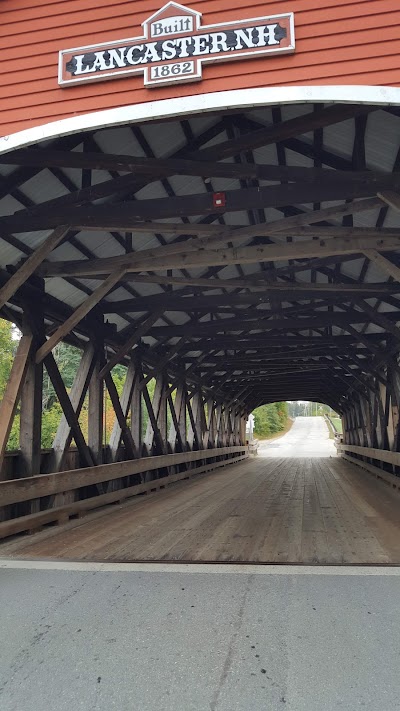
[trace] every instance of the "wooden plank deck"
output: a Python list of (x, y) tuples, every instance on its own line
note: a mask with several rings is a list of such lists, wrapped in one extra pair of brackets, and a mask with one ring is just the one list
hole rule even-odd
[(31, 536), (20, 536), (0, 544), (0, 557), (61, 559), (103, 561), (234, 561), (321, 564), (400, 564), (400, 495), (359, 468), (340, 459), (267, 459), (259, 458), (228, 467), (221, 471), (176, 484), (155, 494), (138, 497), (122, 505), (111, 506), (64, 525), (51, 527)]

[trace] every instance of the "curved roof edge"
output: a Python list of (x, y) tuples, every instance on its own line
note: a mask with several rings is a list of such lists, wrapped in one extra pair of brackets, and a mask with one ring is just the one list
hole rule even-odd
[(85, 131), (100, 129), (105, 127), (183, 117), (199, 113), (248, 108), (280, 104), (311, 103), (337, 103), (368, 104), (400, 106), (400, 88), (384, 86), (330, 85), (326, 86), (267, 87), (225, 91), (172, 99), (159, 100), (99, 111), (72, 117), (23, 130), (0, 138), (0, 150), (1, 154), (46, 140)]

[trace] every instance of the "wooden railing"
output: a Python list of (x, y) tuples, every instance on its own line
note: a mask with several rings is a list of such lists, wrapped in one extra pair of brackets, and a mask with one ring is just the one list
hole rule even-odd
[[(24, 464), (22, 454), (20, 450), (11, 450), (5, 452), (2, 466), (0, 472), (0, 481), (15, 479), (19, 478), (24, 468)], [(79, 458), (79, 450), (75, 447), (69, 447), (65, 453), (65, 458), (63, 464), (63, 469), (68, 470), (78, 469), (80, 467)], [(39, 470), (43, 472), (51, 471), (50, 465), (50, 461), (53, 455), (54, 450), (51, 448), (41, 449)], [(102, 461), (107, 462), (107, 447), (103, 447), (103, 457)]]
[(256, 456), (258, 452), (259, 442), (259, 440), (258, 439), (254, 439), (250, 442), (249, 443), (249, 453), (253, 455), (254, 456)]
[(343, 438), (343, 437), (342, 433), (338, 431), (336, 426), (331, 417), (326, 413), (325, 413), (324, 417), (327, 424), (329, 430), (332, 435), (336, 445), (342, 442)]
[(357, 446), (343, 443), (337, 445), (338, 451), (346, 451), (372, 459), (390, 464), (396, 466), (400, 466), (400, 453), (381, 449)]
[[(247, 445), (186, 452), (177, 454), (157, 456), (56, 473), (0, 482), (0, 507), (9, 507), (26, 502), (39, 502), (45, 498), (69, 493), (77, 499), (69, 503), (25, 515), (13, 517), (0, 523), (0, 538), (36, 528), (55, 521), (64, 522), (72, 516), (135, 496), (162, 488), (174, 482), (227, 465), (241, 461), (249, 456)], [(156, 471), (155, 469), (168, 474), (147, 482), (127, 485), (130, 477)], [(170, 468), (182, 465), (192, 465), (199, 461), (200, 465), (177, 473), (169, 474)], [(89, 495), (85, 499), (86, 488), (93, 486), (100, 488), (100, 493), (94, 496)], [(117, 483), (117, 490), (101, 493), (101, 486), (112, 483)], [(12, 507), (8, 514), (13, 516)]]
[[(388, 450), (384, 450), (341, 443), (336, 443), (337, 450), (344, 459), (366, 470), (378, 478), (384, 481), (395, 489), (400, 490), (400, 476), (387, 471), (365, 460), (372, 460), (379, 464), (388, 464), (394, 467), (400, 467), (400, 453)], [(362, 460), (353, 456), (349, 456), (349, 454), (354, 454), (358, 457), (362, 457)]]

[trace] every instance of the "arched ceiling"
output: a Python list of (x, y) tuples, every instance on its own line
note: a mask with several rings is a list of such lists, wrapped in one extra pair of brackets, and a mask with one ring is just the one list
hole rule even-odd
[(327, 402), (340, 411), (353, 391), (367, 392), (388, 361), (397, 369), (400, 274), (400, 117), (398, 108), (346, 104), (316, 105), (299, 104), (202, 114), (182, 119), (103, 128), (62, 137), (0, 155), (0, 286), (4, 287), (25, 266), (24, 280), (6, 294), (1, 314), (20, 323), (22, 304), (43, 305), (50, 348), (61, 336), (78, 343), (87, 340), (106, 320), (105, 337), (110, 365), (139, 347), (151, 373), (165, 367), (223, 393), (230, 401), (242, 401), (247, 410), (272, 400), (311, 399)]

